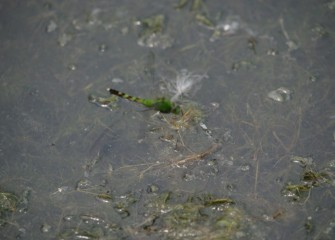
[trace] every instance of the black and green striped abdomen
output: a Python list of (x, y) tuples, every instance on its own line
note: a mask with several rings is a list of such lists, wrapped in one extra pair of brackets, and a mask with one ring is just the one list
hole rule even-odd
[(118, 96), (122, 98), (127, 99), (131, 101), (142, 103), (142, 99), (137, 97), (134, 97), (122, 92), (109, 88), (111, 89), (108, 89), (111, 95), (112, 94)]

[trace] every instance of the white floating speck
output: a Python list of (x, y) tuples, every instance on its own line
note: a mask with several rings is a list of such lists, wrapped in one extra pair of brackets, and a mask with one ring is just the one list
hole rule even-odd
[(49, 33), (50, 33), (56, 30), (57, 28), (57, 24), (52, 20), (51, 20), (48, 25), (46, 29), (46, 32)]

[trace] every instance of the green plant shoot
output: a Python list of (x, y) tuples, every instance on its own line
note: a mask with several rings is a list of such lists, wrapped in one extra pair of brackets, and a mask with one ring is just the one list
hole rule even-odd
[(170, 113), (179, 114), (181, 113), (181, 109), (179, 105), (177, 105), (173, 102), (163, 97), (164, 98), (150, 99), (145, 99), (131, 96), (125, 93), (109, 88), (110, 89), (106, 89), (111, 93), (109, 94), (115, 95), (128, 100), (131, 101), (139, 103), (149, 108), (151, 108), (158, 111), (162, 113)]

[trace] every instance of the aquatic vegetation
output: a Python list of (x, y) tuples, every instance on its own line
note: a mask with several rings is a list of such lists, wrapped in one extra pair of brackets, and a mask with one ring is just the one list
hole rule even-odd
[[(217, 197), (212, 194), (196, 195), (185, 196), (167, 191), (159, 193), (147, 193), (145, 202), (137, 202), (138, 205), (135, 213), (131, 207), (137, 200), (130, 194), (117, 196), (116, 201), (111, 211), (118, 213), (120, 217), (124, 219), (133, 214), (137, 217), (135, 224), (129, 224), (129, 222), (125, 222), (118, 225), (111, 220), (96, 213), (67, 214), (60, 219), (60, 227), (58, 235), (62, 239), (122, 239), (126, 236), (136, 236), (136, 239), (141, 239), (150, 236), (156, 239), (187, 239), (191, 237), (194, 239), (230, 239), (248, 228), (248, 216), (244, 214), (242, 210), (233, 205), (234, 199), (223, 197)], [(135, 214), (140, 208), (140, 215)]]
[(16, 209), (19, 202), (19, 198), (15, 195), (11, 193), (7, 192), (0, 191), (0, 215), (2, 216), (3, 213), (8, 211), (10, 212), (14, 212)]
[(300, 166), (306, 168), (304, 167), (308, 167), (312, 166), (313, 162), (313, 159), (309, 157), (293, 156), (292, 155), (291, 160), (294, 164), (295, 163), (299, 164)]
[(120, 168), (115, 171), (124, 171), (124, 170), (128, 171), (131, 169), (136, 169), (145, 167), (144, 170), (140, 171), (139, 176), (140, 180), (141, 179), (147, 174), (152, 171), (160, 171), (167, 168), (170, 169), (174, 167), (181, 167), (194, 164), (195, 163), (199, 161), (204, 160), (207, 158), (216, 151), (218, 150), (221, 145), (219, 144), (214, 144), (204, 150), (197, 152), (193, 152), (184, 156), (170, 159), (167, 159), (163, 161), (158, 161), (150, 164), (150, 163), (131, 165), (127, 165)]
[(186, 0), (180, 0), (176, 6), (175, 5), (175, 9), (179, 10), (183, 9), (187, 6), (189, 2), (192, 2), (190, 7), (190, 11), (194, 13), (194, 18), (197, 23), (202, 26), (204, 26), (210, 29), (214, 29), (214, 24), (209, 18), (209, 17), (204, 14), (202, 10), (204, 3), (202, 0), (190, 0), (192, 1)]
[(330, 175), (326, 172), (317, 172), (310, 169), (306, 169), (303, 174), (302, 177), (302, 181), (306, 182), (312, 185), (313, 186), (318, 186), (324, 183), (328, 183), (332, 182), (329, 180), (331, 179)]
[(179, 10), (180, 9), (181, 9), (187, 5), (189, 1), (190, 0), (179, 0), (178, 4), (175, 5), (175, 8)]
[(234, 71), (238, 71), (242, 69), (246, 70), (255, 69), (255, 64), (253, 62), (245, 60), (240, 60), (242, 61), (234, 62), (232, 65), (231, 69)]
[(299, 201), (302, 199), (306, 199), (308, 196), (312, 186), (308, 184), (302, 184), (304, 183), (299, 184), (295, 184), (289, 183), (283, 188), (282, 192), (283, 196), (290, 198), (293, 201)]
[(300, 182), (295, 184), (291, 183), (287, 183), (282, 190), (282, 194), (287, 197), (293, 201), (298, 202), (302, 200), (307, 201), (311, 191), (315, 187), (319, 187), (319, 186), (332, 183), (332, 176), (326, 171), (315, 171), (312, 167), (312, 158), (305, 158), (297, 156), (293, 156), (292, 161), (299, 164), (302, 167), (303, 171), (300, 178)]
[(160, 14), (149, 18), (144, 19), (137, 23), (137, 24), (141, 24), (144, 29), (142, 30), (145, 31), (146, 31), (150, 33), (155, 33), (162, 32), (164, 24), (165, 16)]
[(2, 226), (7, 223), (7, 221), (6, 219), (10, 213), (17, 211), (17, 208), (19, 204), (19, 198), (15, 195), (12, 193), (8, 192), (0, 191), (0, 226)]
[(79, 215), (66, 215), (62, 220), (62, 229), (58, 234), (59, 239), (123, 239), (122, 235), (123, 235), (120, 231), (120, 227), (114, 224), (108, 222), (104, 219), (98, 216), (90, 214), (83, 214)]
[(220, 37), (225, 36), (230, 36), (235, 34), (239, 31), (242, 30), (246, 30), (244, 31), (251, 33), (253, 32), (243, 24), (239, 16), (233, 15), (228, 15), (224, 21), (222, 22), (218, 22), (215, 27), (212, 36), (210, 37), (210, 41), (213, 42), (219, 39)]
[(96, 199), (102, 201), (100, 202), (108, 203), (112, 201), (113, 199), (111, 194), (109, 193), (100, 193), (96, 195)]
[(220, 144), (215, 144), (213, 145), (207, 149), (203, 151), (197, 153), (193, 153), (187, 156), (177, 160), (173, 161), (172, 165), (182, 166), (180, 165), (190, 164), (197, 160), (200, 160), (205, 158), (209, 155), (216, 151), (220, 146)]
[(141, 32), (140, 30), (138, 41), (138, 45), (153, 48), (157, 47), (163, 49), (167, 48), (171, 46), (173, 42), (173, 40), (169, 35), (164, 33), (164, 25), (165, 19), (164, 15), (160, 14), (151, 17), (140, 20), (135, 23), (137, 26), (141, 26)]
[(149, 211), (147, 214), (152, 220), (144, 225), (140, 226), (148, 234), (156, 232), (155, 233), (164, 238), (165, 237), (176, 239), (232, 239), (240, 231), (246, 227), (247, 217), (243, 215), (242, 211), (236, 207), (232, 206), (233, 200), (229, 198), (218, 198), (210, 194), (190, 196), (186, 201), (179, 201), (175, 202), (175, 195), (169, 192), (159, 194), (156, 198), (150, 199), (150, 202), (146, 206)]
[(233, 204), (235, 203), (232, 199), (228, 198), (214, 198), (213, 200), (211, 196), (210, 198), (205, 201), (205, 206), (213, 206), (220, 205)]
[(197, 106), (193, 105), (188, 105), (183, 107), (183, 114), (181, 115), (173, 115), (169, 117), (164, 118), (165, 120), (169, 125), (172, 129), (181, 130), (188, 128), (195, 123), (197, 123), (203, 116), (203, 112)]
[(257, 41), (255, 37), (250, 37), (248, 40), (248, 48), (253, 51), (254, 54), (256, 54), (256, 49)]
[(214, 25), (215, 26), (213, 22), (206, 16), (202, 14), (199, 13), (195, 15), (195, 18), (198, 23), (204, 26), (205, 26), (210, 29), (214, 29)]
[(27, 187), (22, 193), (19, 200), (18, 211), (24, 213), (28, 211), (28, 207), (30, 200), (30, 198), (32, 190), (30, 187)]
[(191, 4), (191, 11), (199, 11), (201, 8), (203, 4), (203, 0), (178, 0), (180, 1), (176, 4), (175, 8), (179, 10), (183, 8), (187, 5), (188, 5), (189, 2), (193, 2)]

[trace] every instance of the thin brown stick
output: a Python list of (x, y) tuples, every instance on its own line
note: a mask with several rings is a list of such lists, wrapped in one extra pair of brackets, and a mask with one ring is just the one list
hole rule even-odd
[(177, 165), (182, 165), (187, 163), (192, 162), (196, 160), (200, 160), (206, 157), (215, 151), (221, 145), (219, 144), (215, 144), (213, 145), (207, 149), (203, 151), (198, 153), (192, 154), (182, 159), (175, 161), (172, 162), (172, 164)]
[(259, 173), (259, 167), (260, 169), (259, 162), (259, 156), (258, 158), (259, 151), (262, 151), (262, 147), (261, 142), (259, 146), (256, 150), (253, 156), (253, 160), (256, 161), (255, 177), (254, 186), (254, 196), (257, 197), (257, 193), (258, 189), (257, 190), (258, 185)]
[(159, 162), (151, 165), (147, 168), (140, 172), (140, 176), (139, 174), (140, 179), (142, 179), (145, 173), (155, 167), (160, 166), (158, 165), (162, 165), (164, 164)]
[(289, 152), (289, 150), (284, 144), (282, 141), (278, 136), (274, 130), (272, 133), (275, 138), (278, 142), (285, 150), (287, 152)]
[(167, 167), (172, 165), (176, 165), (178, 166), (189, 163), (193, 163), (194, 161), (203, 159), (211, 154), (215, 151), (217, 150), (220, 145), (216, 143), (207, 149), (198, 153), (194, 153), (189, 155), (184, 158), (178, 160), (174, 160), (170, 162), (158, 162), (150, 164), (144, 163), (146, 164), (129, 165), (121, 167), (118, 170), (135, 167), (145, 166), (149, 166), (148, 167), (141, 171), (139, 176), (141, 180), (142, 179), (145, 173), (156, 168), (162, 168)]

